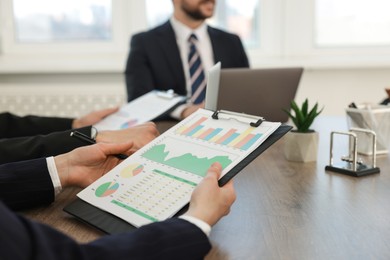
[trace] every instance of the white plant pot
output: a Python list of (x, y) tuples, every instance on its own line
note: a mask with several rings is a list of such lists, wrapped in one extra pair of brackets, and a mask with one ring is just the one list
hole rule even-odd
[(284, 150), (285, 158), (290, 161), (301, 162), (309, 162), (317, 160), (318, 146), (319, 136), (318, 132), (300, 133), (291, 131), (285, 135), (284, 139)]

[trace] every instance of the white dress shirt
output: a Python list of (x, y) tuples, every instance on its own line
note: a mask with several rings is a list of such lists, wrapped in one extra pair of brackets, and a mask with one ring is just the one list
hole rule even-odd
[[(207, 80), (208, 75), (207, 71), (214, 65), (214, 56), (210, 38), (207, 29), (207, 23), (202, 23), (199, 27), (194, 30), (190, 28), (183, 24), (173, 17), (171, 17), (170, 22), (172, 26), (176, 36), (176, 42), (177, 42), (181, 58), (185, 75), (187, 95), (188, 100), (191, 96), (192, 92), (191, 88), (191, 84), (189, 72), (188, 58), (189, 52), (189, 44), (188, 40), (191, 34), (195, 34), (198, 40), (196, 43), (196, 47), (201, 59), (204, 72), (206, 80)], [(190, 104), (180, 106), (174, 110), (171, 114), (172, 117), (179, 119), (183, 110)]]

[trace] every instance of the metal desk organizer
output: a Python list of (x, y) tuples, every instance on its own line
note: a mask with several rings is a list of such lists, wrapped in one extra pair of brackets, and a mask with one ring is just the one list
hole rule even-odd
[[(351, 128), (349, 132), (339, 132), (335, 131), (331, 132), (330, 153), (330, 158), (329, 165), (325, 167), (325, 170), (332, 171), (356, 177), (364, 176), (372, 174), (379, 173), (380, 169), (376, 165), (376, 134), (374, 131), (360, 128)], [(357, 158), (357, 144), (358, 140), (356, 132), (360, 132), (365, 133), (372, 136), (372, 160), (371, 165), (367, 165)], [(349, 155), (341, 158), (341, 163), (337, 165), (333, 165), (333, 139), (335, 134), (344, 135), (349, 135)]]

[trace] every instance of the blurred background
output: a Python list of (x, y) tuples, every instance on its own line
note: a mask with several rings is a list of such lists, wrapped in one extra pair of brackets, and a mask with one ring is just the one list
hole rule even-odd
[[(151, 0), (139, 1), (117, 0), (69, 0), (65, 1), (47, 0), (0, 0), (0, 111), (10, 111), (21, 115), (28, 114), (70, 116), (78, 116), (92, 110), (122, 104), (126, 101), (124, 71), (131, 35), (148, 29), (167, 20), (172, 12), (172, 0)], [(360, 103), (365, 102), (379, 103), (386, 95), (384, 89), (390, 86), (390, 11), (390, 0), (217, 0), (217, 12), (209, 24), (237, 33), (243, 40), (252, 68), (291, 67), (305, 67), (296, 98), (299, 103), (307, 98), (324, 106), (323, 115), (345, 115), (345, 109), (350, 102)]]

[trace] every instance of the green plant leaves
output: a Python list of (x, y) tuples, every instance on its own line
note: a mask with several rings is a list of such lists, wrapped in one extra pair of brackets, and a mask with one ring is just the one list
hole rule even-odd
[(291, 109), (294, 113), (293, 115), (290, 111), (284, 110), (286, 112), (293, 122), (297, 129), (297, 132), (303, 132), (301, 133), (309, 132), (309, 129), (312, 124), (313, 123), (315, 118), (323, 111), (323, 107), (322, 109), (318, 111), (318, 103), (315, 104), (313, 108), (309, 111), (309, 108), (308, 99), (304, 99), (306, 100), (303, 102), (301, 107), (298, 106), (294, 100), (292, 100), (290, 105)]

